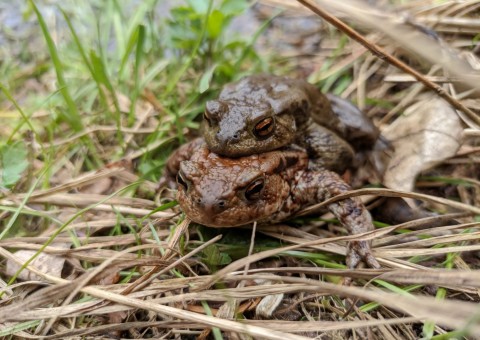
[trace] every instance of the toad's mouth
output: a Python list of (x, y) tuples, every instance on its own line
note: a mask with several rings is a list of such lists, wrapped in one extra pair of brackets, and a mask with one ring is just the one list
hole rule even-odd
[(215, 228), (228, 228), (237, 227), (250, 224), (251, 223), (262, 218), (263, 214), (256, 212), (243, 212), (236, 209), (229, 209), (219, 212), (209, 212), (199, 207), (190, 200), (180, 198), (179, 201), (181, 207), (186, 216), (196, 223)]
[(217, 213), (210, 213), (208, 214), (202, 211), (195, 210), (191, 210), (185, 207), (183, 210), (188, 217), (193, 221), (200, 224), (210, 227), (219, 228), (228, 228), (237, 227), (252, 223), (255, 221), (255, 218), (244, 218), (247, 216), (244, 214), (239, 215), (228, 211)]

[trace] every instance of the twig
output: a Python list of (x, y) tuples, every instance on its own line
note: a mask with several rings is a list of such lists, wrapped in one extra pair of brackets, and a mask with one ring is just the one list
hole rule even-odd
[(367, 39), (358, 32), (337, 18), (333, 16), (321, 8), (311, 0), (296, 0), (300, 3), (347, 35), (351, 38), (358, 42), (369, 50), (380, 59), (385, 60), (392, 65), (405, 72), (412, 75), (416, 79), (424, 85), (434, 91), (454, 107), (463, 112), (478, 125), (480, 125), (480, 117), (457, 100), (451, 96), (440, 86), (431, 81), (415, 70), (398, 59), (376, 44)]
[(297, 215), (301, 216), (309, 214), (323, 207), (344, 199), (364, 195), (373, 195), (385, 197), (403, 197), (416, 199), (431, 202), (443, 204), (452, 208), (476, 214), (480, 214), (480, 208), (463, 203), (435, 196), (411, 192), (396, 190), (385, 188), (363, 188), (365, 189), (360, 189), (349, 191), (333, 197), (320, 203), (308, 207), (300, 211)]

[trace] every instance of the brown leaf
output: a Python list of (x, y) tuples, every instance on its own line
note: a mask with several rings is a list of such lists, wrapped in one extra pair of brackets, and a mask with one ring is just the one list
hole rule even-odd
[(434, 96), (423, 100), (413, 105), (406, 110), (404, 115), (399, 118), (382, 133), (394, 145), (394, 151), (384, 176), (384, 183), (387, 187), (398, 190), (411, 191), (414, 185), (415, 177), (422, 171), (432, 167), (455, 154), (460, 146), (460, 141), (463, 130), (459, 119), (453, 108), (444, 101)]
[[(42, 253), (29, 264), (43, 273), (51, 275), (56, 277), (60, 277), (65, 263), (65, 257)], [(29, 260), (37, 252), (33, 250), (18, 250), (14, 255), (23, 263)], [(40, 276), (26, 269), (25, 269), (19, 274), (18, 278), (25, 281), (32, 280), (43, 280)], [(6, 275), (12, 276), (19, 270), (21, 266), (13, 260), (9, 259), (8, 258), (6, 268)], [(63, 243), (51, 244), (51, 247), (62, 249), (68, 249), (71, 244)]]

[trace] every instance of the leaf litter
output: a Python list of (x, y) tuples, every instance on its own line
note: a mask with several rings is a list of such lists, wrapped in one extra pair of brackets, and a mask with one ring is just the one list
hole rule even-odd
[(409, 191), (414, 188), (415, 180), (419, 173), (429, 169), (449, 158), (455, 156), (461, 144), (463, 129), (458, 116), (453, 109), (443, 100), (430, 96), (407, 108), (403, 115), (385, 129), (383, 134), (392, 144), (394, 150), (388, 163), (383, 182), (385, 186), (393, 189)]
[[(383, 64), (370, 61), (356, 43), (349, 41), (338, 61), (355, 75), (346, 92), (355, 94), (392, 146), (383, 184), (392, 189), (359, 189), (356, 194), (375, 196), (367, 201), (374, 205), (378, 197), (390, 195), (415, 199), (414, 204), (439, 214), (381, 228), (362, 235), (346, 236), (324, 216), (324, 220), (301, 221), (301, 229), (290, 225), (259, 226), (254, 240), (259, 246), (252, 255), (247, 253), (248, 241), (243, 244), (243, 256), (236, 254), (230, 246), (228, 230), (215, 237), (206, 237), (206, 232), (181, 216), (176, 208), (154, 211), (167, 197), (154, 198), (155, 183), (141, 180), (131, 162), (149, 152), (135, 150), (136, 143), (154, 121), (149, 103), (138, 100), (137, 123), (126, 134), (125, 143), (132, 151), (124, 164), (116, 163), (93, 172), (84, 172), (74, 163), (63, 165), (65, 177), (52, 177), (53, 188), (28, 192), (24, 190), (8, 192), (0, 198), (1, 218), (10, 218), (23, 200), (27, 202), (13, 226), (30, 223), (42, 224), (44, 229), (37, 236), (17, 234), (0, 240), (0, 256), (5, 259), (2, 269), (0, 312), (0, 336), (55, 338), (103, 336), (186, 338), (197, 336), (207, 338), (218, 327), (227, 335), (249, 338), (282, 339), (304, 339), (319, 336), (356, 337), (417, 339), (419, 325), (434, 321), (436, 334), (443, 335), (455, 330), (468, 339), (480, 336), (478, 321), (479, 268), (478, 223), (480, 195), (476, 126), (470, 123), (470, 138), (462, 139), (465, 127), (453, 109), (434, 97), (425, 101), (424, 109), (408, 103), (391, 112), (379, 99), (399, 104), (416, 83), (385, 83), (378, 79), (395, 71)], [(428, 25), (436, 17), (434, 29), (454, 44), (459, 30), (479, 23), (471, 17), (477, 9), (453, 2), (440, 5), (426, 1), (422, 6), (404, 6), (417, 21)], [(341, 268), (347, 240), (372, 238), (375, 252), (383, 268), (379, 270), (363, 269), (352, 271)], [(55, 140), (57, 146), (74, 144), (88, 133), (100, 145), (99, 133), (115, 133), (115, 127), (88, 126), (81, 134)], [(301, 74), (319, 70), (329, 55), (317, 59), (299, 53)], [(216, 253), (229, 254), (231, 263), (205, 263), (205, 249), (213, 245)], [(34, 254), (38, 256), (17, 276), (26, 282), (10, 285), (5, 284)], [(456, 171), (466, 180), (457, 185), (447, 181)], [(453, 82), (444, 87), (453, 94), (466, 90)], [(345, 275), (354, 278), (355, 287), (337, 284)], [(269, 298), (274, 297), (268, 312), (257, 310)], [(124, 111), (128, 113), (130, 102), (117, 93)], [(451, 81), (450, 74), (439, 69), (434, 75)], [(336, 46), (338, 39), (325, 37), (322, 44)], [(426, 181), (422, 178), (435, 177), (434, 186), (419, 186)], [(404, 57), (380, 36), (377, 41)], [(448, 289), (444, 299), (434, 296), (442, 287)], [(419, 99), (421, 88), (413, 92), (412, 99)], [(350, 12), (344, 19), (356, 21)], [(163, 140), (149, 146), (153, 151)], [(441, 226), (429, 228), (437, 219)], [(250, 229), (242, 229), (243, 235), (250, 235)]]

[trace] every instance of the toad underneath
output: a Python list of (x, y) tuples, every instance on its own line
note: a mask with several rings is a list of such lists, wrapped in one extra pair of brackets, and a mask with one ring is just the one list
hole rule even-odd
[[(244, 225), (257, 221), (259, 223), (273, 223), (283, 221), (296, 215), (300, 210), (350, 190), (349, 186), (334, 172), (328, 170), (309, 167), (309, 159), (307, 153), (302, 149), (294, 147), (236, 158), (222, 157), (208, 150), (203, 139), (196, 139), (176, 150), (167, 162), (164, 183), (174, 186), (173, 178), (176, 174), (178, 186), (177, 199), (183, 211), (193, 221), (210, 227), (232, 227)], [(326, 206), (351, 234), (362, 233), (373, 229), (371, 216), (359, 198), (353, 196)], [(369, 266), (375, 268), (380, 267), (367, 241), (354, 241), (349, 243), (346, 262), (349, 268), (355, 268), (363, 261)]]

